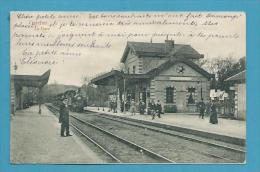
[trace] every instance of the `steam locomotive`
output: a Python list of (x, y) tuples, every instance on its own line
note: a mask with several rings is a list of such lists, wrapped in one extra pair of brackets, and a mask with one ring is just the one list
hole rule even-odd
[(54, 97), (53, 102), (54, 105), (59, 107), (61, 104), (64, 98), (67, 98), (68, 100), (68, 105), (70, 110), (74, 112), (83, 112), (85, 107), (87, 106), (87, 101), (86, 99), (81, 92), (81, 90), (79, 89), (77, 90), (69, 90), (63, 93), (59, 94)]

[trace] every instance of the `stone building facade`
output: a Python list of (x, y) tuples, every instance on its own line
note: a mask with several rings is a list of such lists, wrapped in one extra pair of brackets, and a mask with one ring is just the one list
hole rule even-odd
[(210, 80), (212, 75), (198, 66), (197, 62), (204, 57), (189, 45), (177, 44), (170, 40), (167, 40), (163, 43), (130, 42), (128, 41), (120, 62), (124, 64), (124, 71), (112, 72), (91, 80), (96, 84), (111, 83), (111, 79), (116, 81), (115, 87), (118, 88), (118, 103), (124, 102), (128, 102), (133, 98), (137, 104), (143, 100), (147, 106), (149, 101), (160, 101), (165, 112), (170, 112), (174, 110), (176, 112), (196, 112), (197, 109), (196, 104), (203, 99), (206, 102), (210, 100), (209, 94), (210, 90)]
[[(210, 88), (210, 84), (208, 78), (196, 71), (190, 66), (180, 61), (168, 68), (163, 70), (156, 76), (150, 81), (150, 99), (158, 100), (162, 103), (163, 107), (174, 105), (176, 105), (178, 112), (196, 112), (197, 109), (196, 104), (203, 99), (207, 103), (210, 99), (209, 94)], [(184, 70), (183, 72), (180, 72), (180, 68)], [(172, 95), (166, 95), (168, 94), (173, 94)]]

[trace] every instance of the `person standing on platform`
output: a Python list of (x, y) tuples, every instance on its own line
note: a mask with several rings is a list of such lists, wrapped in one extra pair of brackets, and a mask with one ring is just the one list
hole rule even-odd
[(127, 99), (125, 107), (126, 109), (126, 111), (130, 111), (130, 103)]
[(153, 99), (151, 103), (151, 108), (149, 109), (151, 109), (152, 121), (154, 119), (156, 112), (156, 105)]
[(140, 114), (142, 114), (143, 115), (145, 111), (145, 105), (144, 101), (140, 100), (140, 105), (139, 103), (140, 110)]
[(161, 117), (162, 107), (160, 101), (161, 100), (158, 100), (156, 105), (155, 106), (155, 112), (153, 115), (153, 119), (152, 117), (153, 120), (155, 118), (155, 114), (159, 117), (160, 119)]
[(112, 99), (109, 103), (109, 112), (112, 112), (113, 110), (113, 103)]
[(135, 103), (134, 99), (133, 98), (130, 104), (130, 109), (131, 115), (135, 115), (136, 110)]
[(200, 114), (199, 113), (199, 118), (202, 117), (200, 118), (204, 119), (204, 115), (206, 106), (204, 102), (203, 103), (203, 99), (201, 99), (201, 103), (200, 101), (198, 106)]
[(60, 135), (63, 137), (65, 137), (64, 132), (66, 132), (66, 136), (73, 136), (70, 134), (69, 127), (69, 115), (68, 100), (66, 97), (63, 101), (61, 106), (60, 107), (59, 115), (60, 114), (59, 118), (59, 122), (61, 123), (61, 131)]
[(149, 99), (147, 111), (147, 115), (151, 115), (151, 110), (152, 104), (150, 100)]
[(113, 102), (113, 113), (117, 113), (117, 102), (115, 102), (117, 101)]
[(209, 122), (213, 124), (218, 124), (218, 119), (217, 114), (216, 107), (214, 102), (212, 102), (210, 107), (211, 111), (210, 120)]
[(120, 104), (120, 108), (121, 112), (124, 112), (124, 106), (125, 102), (122, 100)]

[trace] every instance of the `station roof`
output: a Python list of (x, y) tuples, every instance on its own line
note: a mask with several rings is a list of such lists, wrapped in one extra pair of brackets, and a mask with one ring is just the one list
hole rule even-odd
[(129, 74), (125, 73), (115, 70), (113, 70), (107, 73), (101, 75), (91, 80), (91, 82), (97, 85), (114, 85), (117, 79), (118, 80), (125, 78), (128, 80), (136, 81), (139, 80), (150, 79), (155, 76), (159, 74), (162, 71), (169, 68), (170, 67), (177, 63), (183, 63), (189, 66), (196, 71), (204, 76), (208, 79), (212, 78), (214, 75), (211, 74), (206, 71), (190, 60), (188, 60), (182, 57), (183, 58), (171, 58), (164, 63), (157, 67), (144, 74)]
[(125, 78), (134, 80), (143, 79), (149, 79), (151, 76), (147, 74), (127, 74), (117, 70), (113, 70), (109, 72), (101, 75), (91, 80), (91, 82), (97, 85), (114, 85), (115, 81), (119, 79), (119, 80)]
[[(115, 81), (115, 79), (120, 77), (121, 78), (123, 74), (124, 73), (117, 70), (113, 70), (111, 71), (98, 76), (91, 80), (91, 83), (93, 83), (97, 85), (113, 85), (114, 82), (113, 81)], [(112, 84), (111, 81), (113, 82)]]
[(11, 77), (14, 81), (15, 86), (19, 86), (34, 87), (40, 87), (44, 86), (48, 82), (50, 74), (50, 70), (47, 71), (43, 74), (39, 76), (37, 75), (11, 75)]
[(245, 81), (246, 71), (246, 70), (243, 71), (238, 73), (224, 80), (227, 81), (240, 81), (244, 82)]
[[(166, 40), (165, 43), (157, 43), (137, 42), (130, 42), (128, 41), (122, 57), (121, 60), (122, 63), (124, 63), (130, 50), (131, 50), (139, 57), (143, 56), (148, 57), (165, 57), (173, 55), (182, 55), (188, 58), (198, 59), (203, 57), (203, 55), (198, 53), (194, 48), (189, 45), (183, 44), (174, 44), (174, 41), (172, 41)], [(170, 46), (166, 45), (170, 43)]]

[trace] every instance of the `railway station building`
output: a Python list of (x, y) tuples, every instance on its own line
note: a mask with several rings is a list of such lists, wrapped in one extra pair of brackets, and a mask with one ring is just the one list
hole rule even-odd
[(40, 76), (36, 75), (11, 75), (11, 84), (10, 88), (11, 92), (11, 114), (15, 114), (15, 111), (18, 110), (23, 109), (30, 104), (35, 102), (38, 103), (39, 107), (39, 113), (41, 113), (41, 109), (42, 97), (41, 98), (42, 87), (48, 82), (50, 74), (50, 69)]
[(121, 103), (125, 104), (132, 99), (134, 99), (137, 105), (142, 101), (147, 105), (149, 101), (153, 101), (157, 102), (159, 100), (162, 105), (164, 112), (179, 112), (192, 113), (197, 111), (197, 103), (203, 99), (204, 103), (210, 101), (210, 81), (213, 76), (203, 69), (198, 65), (199, 59), (203, 58), (203, 55), (198, 53), (194, 48), (189, 45), (179, 44), (175, 44), (173, 40), (167, 40), (162, 43), (138, 42), (127, 42), (124, 52), (121, 59), (121, 63), (123, 63), (124, 68), (122, 71), (114, 70), (92, 79), (92, 83), (99, 85), (112, 85), (116, 88), (117, 106), (120, 107)]

